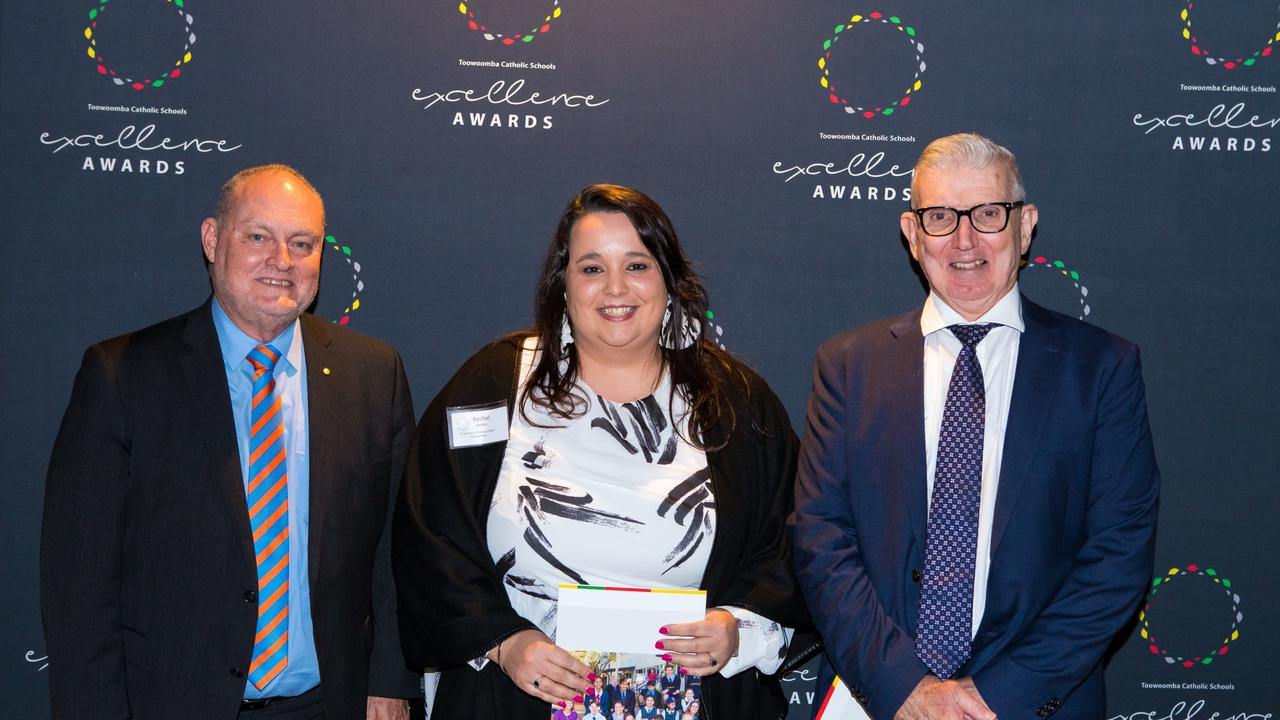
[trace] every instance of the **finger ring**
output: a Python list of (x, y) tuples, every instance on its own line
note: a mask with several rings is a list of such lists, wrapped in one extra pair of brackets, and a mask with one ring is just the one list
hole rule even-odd
[(716, 659), (709, 654), (710, 660), (710, 665), (713, 667), (717, 666), (718, 663)]
[(540, 686), (540, 677), (538, 677), (532, 682), (532, 686), (537, 690)]

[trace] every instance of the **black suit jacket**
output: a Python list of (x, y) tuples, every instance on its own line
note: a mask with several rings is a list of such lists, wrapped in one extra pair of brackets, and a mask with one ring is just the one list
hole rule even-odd
[[(90, 347), (85, 354), (53, 452), (47, 480), (41, 550), (41, 586), (54, 718), (227, 719), (236, 717), (245, 686), (256, 623), (256, 572), (228, 384), (209, 302), (190, 313)], [(417, 678), (406, 671), (400, 650), (387, 548), (389, 499), (395, 496), (413, 429), (412, 403), (400, 358), (391, 347), (304, 314), (301, 326), (308, 374), (310, 489), (308, 548), (312, 620), (327, 718), (363, 718), (367, 694), (405, 697), (416, 693)]]

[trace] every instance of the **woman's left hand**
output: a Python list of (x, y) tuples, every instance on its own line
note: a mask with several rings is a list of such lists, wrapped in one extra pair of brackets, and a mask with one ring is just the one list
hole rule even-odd
[(704, 620), (697, 622), (667, 625), (659, 630), (665, 637), (658, 644), (658, 649), (664, 652), (663, 659), (678, 664), (681, 668), (681, 672), (700, 677), (718, 672), (737, 653), (739, 638), (736, 618), (727, 611), (719, 608), (712, 608), (707, 610)]

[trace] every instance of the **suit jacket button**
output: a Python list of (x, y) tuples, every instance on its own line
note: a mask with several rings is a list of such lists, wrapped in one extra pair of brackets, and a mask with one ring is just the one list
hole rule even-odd
[(238, 678), (242, 678), (244, 675), (243, 671), (237, 668), (231, 668), (230, 673), (233, 677)]
[(911, 573), (911, 577), (912, 581), (917, 583), (921, 582), (922, 578), (922, 574), (920, 570), (912, 568)]
[(257, 592), (254, 590), (248, 590), (244, 592), (243, 597), (244, 602), (249, 603), (253, 603), (257, 601)]

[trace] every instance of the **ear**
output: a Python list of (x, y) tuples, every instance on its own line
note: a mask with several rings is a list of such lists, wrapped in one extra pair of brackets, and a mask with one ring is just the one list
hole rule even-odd
[(202, 222), (201, 229), (201, 241), (205, 256), (209, 263), (213, 263), (217, 244), (217, 222), (215, 218), (209, 217)]
[(918, 262), (920, 257), (918, 245), (919, 235), (921, 231), (916, 215), (911, 212), (903, 212), (900, 216), (900, 227), (902, 234), (906, 237), (909, 249), (913, 258)]
[(1034, 204), (1027, 204), (1022, 207), (1020, 211), (1021, 216), (1019, 220), (1020, 244), (1020, 254), (1026, 254), (1029, 248), (1032, 238), (1034, 228), (1038, 220), (1038, 210)]

